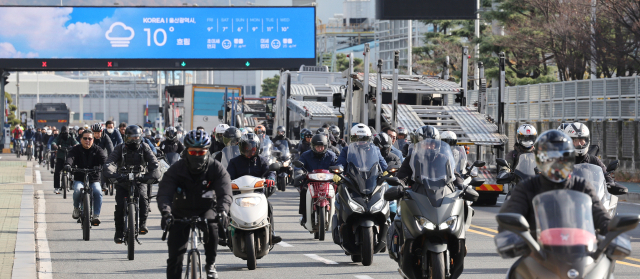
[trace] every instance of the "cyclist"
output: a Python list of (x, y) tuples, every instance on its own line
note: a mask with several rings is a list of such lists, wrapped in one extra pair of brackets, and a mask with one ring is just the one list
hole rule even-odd
[(18, 149), (19, 145), (21, 145), (21, 141), (23, 134), (23, 132), (20, 126), (18, 125), (17, 124), (12, 132), (13, 136), (14, 148), (16, 151), (16, 153), (21, 151), (22, 150)]
[[(228, 226), (228, 214), (232, 198), (231, 180), (227, 172), (222, 165), (214, 160), (208, 151), (211, 141), (205, 131), (194, 130), (186, 134), (183, 142), (187, 148), (183, 159), (171, 166), (164, 175), (159, 185), (157, 196), (158, 207), (163, 217), (162, 226), (176, 218), (189, 218), (197, 216), (208, 221), (208, 242), (204, 243), (207, 278), (218, 278), (215, 264), (218, 242), (218, 227), (223, 228)], [(189, 224), (173, 223), (169, 229), (169, 234), (167, 243), (169, 255), (167, 262), (167, 278), (181, 278), (183, 259), (189, 237)]]
[[(257, 177), (261, 177), (264, 173), (268, 171), (268, 165), (269, 159), (259, 156), (260, 144), (258, 137), (254, 134), (250, 133), (242, 136), (238, 145), (240, 150), (241, 155), (230, 160), (227, 168), (231, 181), (245, 175), (249, 175)], [(273, 212), (273, 208), (270, 202), (268, 200), (268, 216), (272, 225), (272, 239), (274, 244), (278, 243), (282, 240), (280, 236), (275, 235)], [(270, 172), (270, 173), (265, 182), (268, 188), (266, 191), (272, 191), (273, 187), (275, 184), (275, 172)]]
[(126, 122), (122, 122), (119, 124), (119, 128), (118, 128), (120, 135), (123, 139), (124, 141), (125, 131), (127, 127), (128, 126)]
[(106, 121), (105, 126), (106, 126), (106, 130), (105, 134), (110, 138), (113, 145), (114, 146), (116, 146), (122, 143), (123, 143), (122, 137), (120, 133), (115, 131), (115, 125), (113, 121), (109, 120), (110, 121)]
[(214, 132), (212, 136), (212, 142), (209, 150), (210, 154), (220, 151), (225, 147), (225, 145), (223, 141), (223, 135), (225, 131), (229, 128), (229, 125), (225, 124), (219, 124), (219, 125), (215, 127)]
[(43, 132), (41, 128), (37, 128), (36, 131), (35, 137), (34, 138), (35, 152), (35, 156), (38, 160), (39, 165), (40, 164), (42, 160), (42, 155), (43, 147), (42, 149), (43, 143), (42, 145), (43, 136)]
[(114, 214), (116, 231), (114, 238), (114, 243), (121, 244), (123, 240), (124, 214), (125, 198), (129, 193), (128, 177), (125, 173), (132, 168), (137, 167), (141, 167), (145, 169), (144, 174), (136, 179), (138, 184), (139, 206), (139, 216), (140, 220), (139, 233), (143, 235), (148, 232), (146, 225), (148, 213), (148, 200), (146, 186), (150, 181), (154, 181), (160, 178), (160, 173), (158, 169), (158, 162), (148, 145), (142, 143), (142, 129), (135, 125), (131, 125), (126, 128), (124, 143), (117, 146), (107, 159), (105, 166), (104, 174), (106, 178), (117, 179), (115, 186), (116, 192), (116, 205)]
[(67, 126), (62, 126), (60, 130), (60, 135), (52, 141), (51, 148), (57, 150), (56, 154), (56, 158), (54, 172), (54, 194), (60, 194), (60, 189), (61, 175), (60, 175), (65, 163), (64, 158), (66, 157), (66, 153), (65, 149), (78, 145), (78, 141), (70, 135)]
[(91, 131), (93, 132), (94, 138), (94, 144), (98, 146), (107, 152), (107, 155), (110, 155), (114, 148), (114, 146), (109, 136), (106, 135), (103, 131), (102, 126), (98, 123), (96, 123), (91, 126)]
[[(106, 152), (94, 143), (94, 134), (89, 131), (84, 131), (82, 135), (82, 144), (74, 147), (70, 150), (64, 167), (65, 171), (72, 172), (72, 166), (83, 169), (91, 169), (103, 166), (107, 158)], [(100, 184), (100, 173), (93, 173), (88, 175), (91, 189), (92, 187), (93, 201), (93, 210), (94, 216), (91, 222), (94, 227), (100, 224), (99, 216), (101, 211), (102, 199), (102, 192)], [(73, 203), (74, 209), (72, 215), (73, 219), (78, 219), (80, 215), (81, 189), (83, 188), (84, 177), (84, 173), (74, 173), (73, 194)]]
[[(56, 127), (52, 127), (52, 134), (49, 138), (47, 142), (47, 150), (49, 151), (53, 150), (52, 148), (52, 144), (54, 140), (58, 137), (59, 133)], [(54, 173), (55, 157), (56, 156), (50, 156), (50, 162), (49, 162), (52, 175)]]
[[(27, 145), (29, 141), (31, 141), (33, 146), (33, 143), (35, 139), (36, 131), (35, 131), (33, 126), (28, 124), (27, 129), (24, 133), (24, 138), (25, 142), (24, 147), (26, 148)], [(33, 151), (32, 149), (31, 151)]]

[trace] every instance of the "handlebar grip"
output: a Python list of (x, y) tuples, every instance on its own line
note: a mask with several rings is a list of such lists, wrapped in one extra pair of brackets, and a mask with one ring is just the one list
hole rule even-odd
[(163, 230), (162, 241), (165, 241), (166, 239), (166, 238), (168, 231), (166, 227), (165, 228), (164, 232)]

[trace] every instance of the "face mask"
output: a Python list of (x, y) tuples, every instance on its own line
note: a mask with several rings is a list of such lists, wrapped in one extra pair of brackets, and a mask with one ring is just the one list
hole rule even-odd
[(47, 130), (46, 133), (47, 135), (51, 135), (52, 133), (52, 131), (51, 130)]
[(114, 130), (112, 127), (111, 129), (107, 129), (107, 132), (111, 134), (112, 132), (113, 134)]
[(208, 162), (209, 156), (208, 154), (203, 156), (196, 156), (190, 155), (186, 152), (185, 151), (186, 157), (186, 159), (188, 168), (191, 173), (200, 173), (206, 170)]
[(405, 139), (397, 139), (397, 143), (400, 145), (406, 144), (405, 143)]
[(390, 152), (390, 148), (384, 148), (380, 149), (381, 154), (383, 157), (387, 157), (388, 156)]

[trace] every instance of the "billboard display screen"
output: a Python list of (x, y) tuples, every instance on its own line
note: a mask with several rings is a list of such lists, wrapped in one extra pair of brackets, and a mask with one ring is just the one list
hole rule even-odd
[(266, 69), (299, 68), (301, 64), (315, 65), (315, 7), (32, 7), (6, 7), (0, 7), (0, 19), (3, 23), (0, 33), (0, 68), (9, 70), (122, 69)]
[(431, 20), (446, 19), (476, 19), (477, 4), (476, 0), (376, 0), (376, 19), (396, 20), (401, 19), (407, 20), (412, 19), (418, 20), (421, 19)]

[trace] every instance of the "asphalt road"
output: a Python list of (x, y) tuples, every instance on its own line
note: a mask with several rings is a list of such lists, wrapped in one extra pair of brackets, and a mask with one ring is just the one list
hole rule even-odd
[[(80, 224), (71, 218), (72, 206), (71, 195), (66, 200), (60, 195), (53, 194), (52, 174), (42, 167), (33, 169), (41, 173), (42, 184), (35, 184), (35, 190), (43, 190), (46, 203), (47, 236), (53, 271), (53, 278), (119, 278), (163, 278), (165, 274), (167, 251), (166, 243), (161, 241), (160, 218), (156, 203), (152, 200), (152, 210), (149, 220), (150, 233), (139, 238), (143, 244), (136, 246), (136, 256), (134, 262), (126, 259), (126, 246), (114, 244), (113, 239), (114, 232), (113, 213), (115, 201), (113, 196), (105, 196), (102, 208), (101, 225), (92, 229), (90, 241), (83, 241)], [(299, 224), (299, 216), (297, 212), (298, 194), (292, 187), (286, 192), (279, 192), (272, 196), (277, 231), (284, 241), (258, 262), (257, 270), (249, 271), (244, 261), (236, 257), (225, 247), (219, 247), (217, 265), (220, 278), (400, 278), (397, 272), (397, 264), (385, 253), (375, 255), (373, 264), (367, 267), (351, 262), (350, 257), (345, 255), (339, 246), (334, 244), (329, 233), (326, 241), (322, 242), (313, 239), (313, 235), (305, 231)], [(501, 259), (496, 252), (493, 237), (496, 233), (495, 213), (499, 210), (499, 205), (488, 207), (474, 207), (476, 211), (467, 241), (468, 253), (462, 278), (503, 278), (507, 270), (514, 261)], [(635, 258), (629, 258), (616, 266), (615, 278), (637, 278), (640, 271), (640, 228), (630, 232)], [(640, 204), (620, 204), (617, 212), (640, 214)]]

